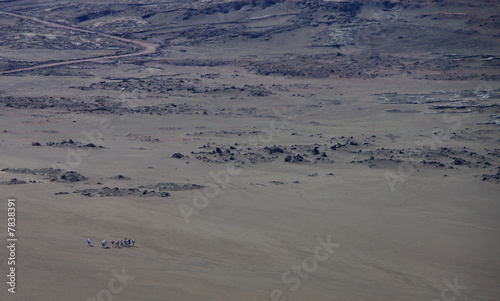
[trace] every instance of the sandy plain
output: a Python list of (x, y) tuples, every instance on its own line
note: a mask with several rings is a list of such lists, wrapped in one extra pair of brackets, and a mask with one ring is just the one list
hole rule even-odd
[[(9, 293), (4, 280), (2, 300), (449, 300), (498, 300), (500, 274), (499, 131), (497, 67), (481, 64), (484, 77), (432, 79), (421, 76), (447, 73), (421, 69), (384, 76), (291, 76), (276, 74), (263, 75), (248, 66), (259, 61), (275, 64), (273, 56), (296, 51), (303, 55), (327, 54), (337, 50), (301, 47), (315, 26), (298, 28), (255, 40), (206, 41), (193, 45), (173, 45), (145, 58), (111, 59), (1, 75), (0, 140), (0, 193), (4, 205), (10, 196), (17, 201), (16, 295)], [(137, 195), (135, 191), (161, 192), (158, 183), (194, 184), (204, 186), (198, 189), (165, 189), (171, 196)], [(103, 249), (98, 242), (127, 237), (136, 239), (136, 247)], [(60, 168), (77, 173), (77, 180), (36, 173), (37, 169)], [(418, 13), (435, 13), (438, 9), (431, 5), (416, 9), (393, 8), (410, 19)], [(488, 58), (497, 55), (496, 43), (481, 54), (471, 45), (455, 50)], [(269, 20), (263, 6), (260, 19), (251, 14), (255, 27), (278, 23), (279, 17)], [(1, 9), (25, 13), (39, 6), (20, 1), (19, 7), (2, 4)], [(340, 48), (340, 52), (363, 56), (366, 49), (357, 44)], [(375, 4), (365, 5), (357, 16), (386, 12)], [(1, 272), (8, 271), (6, 247), (0, 250)], [(425, 59), (428, 52), (415, 53), (401, 46), (400, 53)], [(453, 71), (469, 77), (468, 60)], [(0, 224), (7, 225), (7, 207), (2, 205)], [(86, 58), (100, 49), (85, 49), (78, 58)], [(15, 54), (3, 53), (10, 61), (19, 60), (21, 50)], [(119, 196), (100, 196), (99, 193), (124, 193)], [(209, 64), (219, 59), (237, 63)], [(94, 247), (86, 247), (87, 237), (92, 238)], [(383, 72), (371, 65), (364, 71)], [(27, 183), (9, 185), (13, 178)], [(26, 51), (25, 61), (31, 61), (32, 52)], [(201, 13), (199, 23), (211, 19)], [(356, 43), (382, 43), (376, 39)], [(186, 64), (189, 59), (203, 63)], [(254, 54), (256, 61), (245, 61)], [(43, 25), (28, 23), (30, 28)], [(87, 196), (77, 192), (86, 189)]]

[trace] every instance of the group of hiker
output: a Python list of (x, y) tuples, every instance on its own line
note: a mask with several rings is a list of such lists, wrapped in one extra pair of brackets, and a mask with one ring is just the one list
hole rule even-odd
[[(113, 248), (130, 247), (136, 246), (135, 245), (135, 239), (125, 238), (125, 239), (113, 241), (111, 241), (111, 244)], [(108, 247), (109, 249), (107, 240), (103, 240), (101, 243), (102, 248), (103, 248), (107, 249)], [(87, 241), (89, 247), (90, 246), (94, 246), (91, 244), (91, 240), (89, 237)]]

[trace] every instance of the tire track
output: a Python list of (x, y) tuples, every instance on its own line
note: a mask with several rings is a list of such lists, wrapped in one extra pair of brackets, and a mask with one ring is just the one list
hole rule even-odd
[(137, 56), (150, 54), (156, 52), (157, 49), (155, 45), (150, 43), (128, 39), (107, 34), (94, 31), (67, 26), (43, 20), (37, 18), (6, 12), (0, 11), (0, 14), (7, 15), (40, 23), (53, 28), (60, 28), (85, 33), (96, 34), (108, 38), (136, 45), (142, 48), (143, 50), (139, 52), (120, 55), (113, 55), (94, 58), (72, 60), (29, 67), (5, 71), (0, 71), (0, 75), (38, 69), (79, 63), (86, 62), (95, 62), (103, 60)]

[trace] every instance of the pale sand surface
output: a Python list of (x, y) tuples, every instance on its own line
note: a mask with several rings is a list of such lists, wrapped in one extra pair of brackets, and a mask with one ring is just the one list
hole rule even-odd
[[(119, 300), (246, 300), (267, 298), (274, 288), (282, 289), (288, 300), (426, 300), (439, 298), (446, 279), (468, 287), (462, 294), (478, 300), (495, 300), (498, 289), (499, 248), (498, 185), (472, 177), (479, 171), (460, 167), (452, 170), (423, 167), (397, 184), (393, 193), (384, 177), (384, 170), (397, 171), (397, 165), (380, 168), (344, 163), (357, 154), (338, 154), (338, 164), (292, 164), (283, 162), (259, 163), (242, 168), (240, 174), (229, 177), (227, 186), (186, 223), (178, 207), (182, 203), (193, 208), (194, 191), (180, 191), (167, 198), (107, 197), (87, 197), (75, 194), (53, 195), (61, 190), (69, 192), (88, 185), (81, 183), (62, 184), (45, 181), (37, 184), (2, 186), (2, 196), (15, 196), (18, 203), (18, 292), (15, 300), (95, 298), (99, 290), (106, 288), (114, 270), (124, 269), (135, 278), (115, 298)], [(110, 187), (162, 182), (189, 182), (203, 185), (216, 183), (208, 174), (226, 171), (225, 164), (207, 164), (194, 159), (175, 159), (170, 156), (176, 152), (186, 154), (206, 143), (245, 143), (245, 137), (207, 135), (196, 141), (185, 135), (203, 124), (208, 130), (229, 130), (255, 127), (260, 130), (269, 127), (269, 118), (215, 118), (208, 116), (145, 116), (131, 115), (122, 120), (112, 115), (114, 131), (103, 136), (102, 144), (107, 149), (94, 149), (75, 170), (90, 178), (89, 185), (98, 181)], [(412, 147), (420, 132), (429, 137), (432, 128), (450, 126), (434, 114), (405, 115), (384, 113), (384, 105), (369, 103), (356, 84), (345, 87), (345, 94), (356, 103), (331, 107), (333, 119), (318, 111), (303, 112), (309, 115), (288, 122), (290, 128), (277, 132), (271, 142), (261, 145), (315, 143), (309, 134), (320, 133), (325, 137), (395, 134), (398, 147)], [(49, 166), (54, 161), (63, 162), (67, 152), (64, 148), (30, 147), (31, 141), (47, 142), (59, 138), (82, 137), (81, 128), (94, 129), (92, 120), (100, 120), (104, 115), (60, 115), (45, 122), (50, 110), (43, 111), (35, 118), (29, 110), (4, 109), (0, 127), (13, 132), (2, 133), (2, 161), (5, 166), (36, 168)], [(328, 235), (340, 247), (292, 292), (293, 283), (284, 284), (281, 275), (313, 254), (319, 237), (326, 239)], [(136, 238), (136, 248), (104, 250), (98, 247), (101, 239), (113, 240), (125, 237)], [(165, 141), (156, 143), (130, 142), (125, 137), (129, 132), (157, 137)], [(494, 147), (495, 143), (459, 142), (468, 148)], [(118, 174), (132, 177), (131, 182), (105, 179)], [(156, 129), (162, 127), (177, 127), (182, 129), (167, 132)], [(86, 237), (92, 237), (95, 248), (86, 247)], [(57, 130), (63, 134), (39, 134), (43, 130)], [(318, 121), (322, 126), (312, 127), (307, 120)], [(475, 117), (471, 116), (463, 126), (478, 128), (469, 124)], [(290, 132), (301, 132), (302, 136), (290, 136)], [(282, 181), (283, 185), (274, 185), (269, 181)], [(28, 174), (17, 178), (36, 179)], [(335, 116), (336, 107), (344, 113)], [(355, 110), (359, 107), (370, 107), (370, 110)], [(451, 139), (442, 145), (454, 145)], [(257, 182), (266, 186), (249, 185)]]
[[(78, 27), (155, 44), (159, 50), (152, 55), (61, 66), (0, 76), (0, 169), (64, 167), (88, 178), (83, 181), (52, 182), (47, 176), (0, 171), (0, 183), (15, 178), (27, 184), (0, 185), (0, 224), (1, 228), (0, 271), (7, 275), (7, 198), (17, 199), (16, 295), (8, 293), (4, 275), (0, 300), (177, 300), (181, 301), (284, 300), (457, 300), (500, 300), (500, 180), (495, 179), (500, 165), (499, 89), (498, 74), (498, 39), (490, 25), (478, 28), (498, 7), (487, 1), (462, 4), (425, 2), (421, 7), (384, 9), (366, 4), (351, 25), (338, 13), (330, 25), (326, 20), (330, 12), (311, 12), (311, 20), (283, 32), (281, 26), (295, 22), (297, 8), (284, 6), (230, 8), (228, 13), (196, 13), (184, 20), (182, 7), (202, 7), (201, 2), (170, 3), (173, 9), (156, 4), (128, 8), (122, 0), (114, 15), (78, 22)], [(11, 17), (1, 17), (0, 24), (8, 28), (0, 43), (2, 71), (33, 64), (109, 55), (125, 46), (112, 40), (97, 48), (91, 36), (71, 35)], [(94, 5), (16, 1), (2, 4), (0, 9), (71, 25), (77, 15), (97, 10)], [(171, 196), (85, 196), (74, 191), (107, 187), (131, 189), (164, 182), (205, 185), (204, 189), (178, 191), (167, 189)], [(335, 28), (354, 28), (355, 42), (343, 47), (310, 47), (313, 43), (326, 43)], [(148, 27), (114, 24), (114, 17), (145, 15), (147, 10), (164, 11), (147, 19)], [(54, 46), (42, 39), (26, 40), (15, 35), (17, 27), (20, 31), (63, 36)], [(135, 248), (100, 249), (100, 242), (126, 238), (136, 239)], [(46, 146), (70, 140), (85, 144), (91, 142), (103, 148)], [(383, 103), (396, 92), (395, 100), (416, 94), (417, 103)], [(344, 69), (325, 76), (317, 71), (332, 62)], [(238, 34), (229, 38), (213, 30), (227, 27)], [(285, 157), (300, 154), (309, 162), (285, 162)], [(265, 31), (265, 35), (251, 38), (246, 34), (248, 29)], [(319, 241), (336, 244), (330, 255)], [(462, 28), (480, 30), (471, 34), (455, 32)], [(313, 70), (303, 76), (292, 76), (293, 71)], [(424, 97), (434, 97), (441, 102), (423, 103)], [(90, 43), (80, 49), (70, 45), (84, 41)], [(267, 152), (276, 145), (285, 153)], [(283, 72), (263, 74), (267, 67)], [(360, 29), (374, 34), (360, 37)], [(432, 105), (451, 105), (440, 110)], [(120, 175), (131, 178), (127, 180), (112, 178)], [(90, 236), (94, 247), (86, 247)], [(177, 152), (186, 157), (171, 158)]]

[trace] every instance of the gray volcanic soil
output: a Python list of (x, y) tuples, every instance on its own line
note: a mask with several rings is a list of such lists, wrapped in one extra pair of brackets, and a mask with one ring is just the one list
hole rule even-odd
[[(500, 8), (496, 1), (324, 1), (320, 0), (156, 1), (0, 1), (0, 11), (19, 15), (0, 15), (0, 197), (17, 199), (17, 294), (1, 293), (8, 300), (317, 300), (498, 300), (500, 272), (500, 185), (500, 84), (499, 80)], [(98, 242), (135, 237), (135, 248), (101, 249)], [(156, 45), (156, 53), (114, 58), (143, 51), (138, 45), (103, 34)], [(84, 32), (51, 26), (22, 15), (88, 31)], [(90, 61), (46, 67), (42, 65), (83, 59)], [(6, 205), (0, 215), (0, 224), (7, 225)], [(113, 281), (124, 270), (128, 280)], [(5, 247), (0, 249), (0, 258), (9, 258)], [(95, 248), (86, 247), (86, 238), (91, 237)]]

